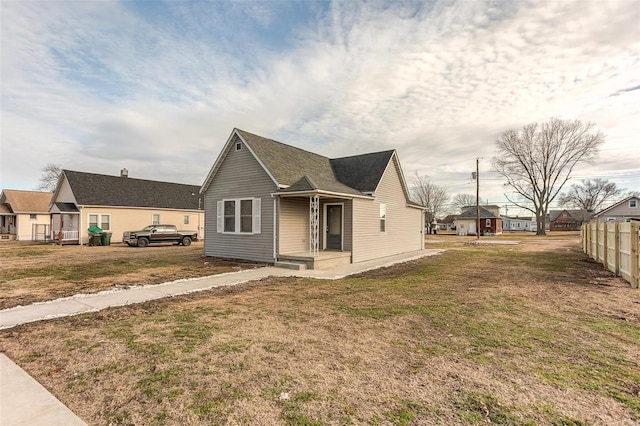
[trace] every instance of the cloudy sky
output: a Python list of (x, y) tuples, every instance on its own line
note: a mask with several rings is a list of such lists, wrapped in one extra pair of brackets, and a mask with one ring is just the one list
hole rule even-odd
[(234, 126), (331, 157), (397, 148), (408, 181), (417, 171), (455, 194), (476, 191), (469, 177), (479, 156), (482, 200), (505, 204), (503, 181), (490, 168), (498, 133), (555, 117), (593, 121), (607, 137), (598, 162), (578, 168), (575, 179), (597, 177), (609, 179), (630, 190), (640, 190), (640, 0), (555, 1), (289, 2), (239, 1), (217, 2), (93, 1), (1, 1), (1, 127), (0, 188), (34, 189), (46, 163), (56, 163), (67, 169), (116, 175), (126, 166), (131, 177), (201, 184)]

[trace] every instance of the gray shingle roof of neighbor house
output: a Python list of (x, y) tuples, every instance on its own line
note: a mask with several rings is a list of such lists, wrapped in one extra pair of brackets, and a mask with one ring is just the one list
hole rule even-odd
[(571, 217), (578, 220), (588, 220), (595, 215), (591, 211), (576, 209), (578, 210), (572, 210), (565, 209), (561, 210), (549, 210), (549, 219), (552, 223), (557, 220), (561, 213), (565, 211), (568, 212)]
[[(475, 208), (465, 210), (460, 214), (456, 216), (456, 219), (473, 219), (477, 218), (477, 213)], [(480, 219), (492, 219), (499, 217), (495, 215), (481, 206), (480, 207)]]
[(139, 179), (66, 170), (63, 170), (63, 174), (67, 179), (75, 197), (77, 205), (91, 206), (133, 207), (190, 210), (197, 210), (199, 206), (199, 186)]
[[(282, 193), (320, 190), (350, 195), (370, 195), (375, 191), (395, 151), (391, 150), (380, 152), (332, 159), (244, 131), (239, 129), (235, 129), (261, 162), (278, 184), (287, 187), (277, 190)], [(407, 197), (407, 203), (416, 206), (421, 206)]]

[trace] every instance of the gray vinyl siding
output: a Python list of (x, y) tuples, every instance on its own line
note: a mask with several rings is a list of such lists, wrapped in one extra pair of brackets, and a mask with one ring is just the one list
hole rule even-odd
[[(407, 207), (397, 166), (394, 161), (388, 165), (375, 194), (375, 200), (353, 199), (353, 227), (354, 227), (352, 256), (353, 262), (359, 262), (406, 252), (424, 249), (424, 241), (422, 217), (422, 211), (419, 209)], [(385, 233), (380, 232), (379, 207), (381, 203), (386, 204), (386, 210), (387, 216)]]
[(310, 231), (309, 227), (310, 203), (308, 198), (282, 198), (280, 201), (280, 213), (279, 222), (280, 226), (279, 239), (279, 254), (289, 253), (304, 252), (309, 250), (309, 237)]
[[(226, 157), (205, 193), (205, 230), (204, 251), (206, 256), (240, 259), (263, 262), (274, 262), (273, 248), (274, 218), (274, 202), (270, 194), (275, 193), (276, 185), (243, 143), (241, 150), (235, 151), (236, 140), (234, 140)], [(246, 198), (250, 197), (261, 198), (261, 234), (249, 235), (226, 234), (217, 232), (217, 201), (225, 199)]]

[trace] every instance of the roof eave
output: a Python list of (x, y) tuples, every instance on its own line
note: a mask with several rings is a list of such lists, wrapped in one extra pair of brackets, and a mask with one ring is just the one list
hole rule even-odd
[(308, 191), (278, 192), (272, 193), (271, 196), (285, 196), (283, 197), (292, 196), (302, 196), (323, 195), (336, 196), (334, 197), (346, 198), (353, 199), (351, 198), (370, 199), (374, 199), (374, 197), (365, 195), (350, 194), (331, 191), (321, 190), (314, 190)]

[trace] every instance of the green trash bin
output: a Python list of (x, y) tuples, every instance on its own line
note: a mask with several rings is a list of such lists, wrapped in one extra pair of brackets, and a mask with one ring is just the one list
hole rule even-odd
[(93, 232), (89, 232), (89, 246), (97, 246), (101, 245), (101, 233)]
[(110, 244), (112, 233), (108, 232), (102, 232), (101, 237), (101, 245), (104, 246), (109, 246)]

